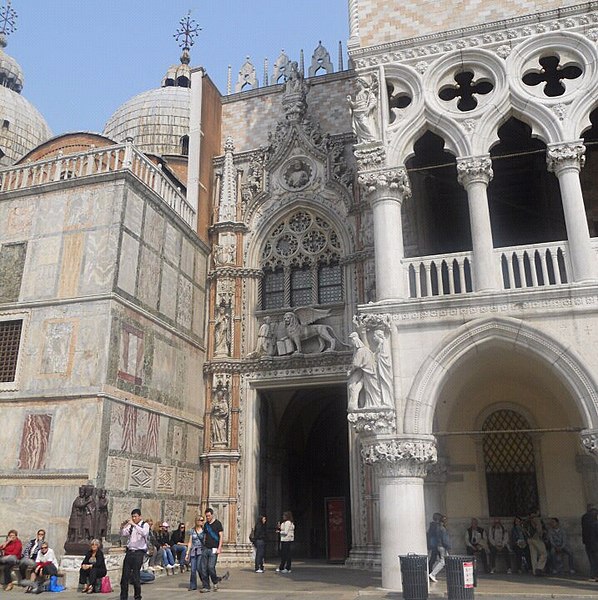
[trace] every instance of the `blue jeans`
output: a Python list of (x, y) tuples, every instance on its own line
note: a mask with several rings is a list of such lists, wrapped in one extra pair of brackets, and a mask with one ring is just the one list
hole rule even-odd
[(209, 589), (211, 580), (214, 585), (219, 583), (220, 579), (216, 573), (216, 565), (218, 554), (213, 552), (211, 548), (203, 548), (201, 556), (201, 565), (200, 567), (202, 583), (204, 588)]
[(174, 557), (175, 557), (180, 554), (179, 563), (179, 565), (183, 565), (185, 561), (185, 558), (187, 550), (187, 546), (183, 544), (176, 544), (172, 546), (171, 545), (172, 552)]
[(203, 583), (204, 581), (203, 576), (201, 570), (201, 553), (196, 555), (191, 555), (190, 560), (190, 582), (189, 589), (193, 590), (197, 590), (197, 575), (199, 575), (201, 585), (204, 587)]
[(165, 567), (170, 566), (174, 566), (175, 562), (171, 549), (172, 548), (165, 548), (164, 546), (163, 551), (163, 566)]

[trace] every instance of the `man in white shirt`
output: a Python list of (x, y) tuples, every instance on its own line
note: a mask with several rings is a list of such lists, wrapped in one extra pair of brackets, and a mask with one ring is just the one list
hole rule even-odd
[(496, 565), (496, 558), (498, 554), (504, 554), (507, 567), (507, 573), (511, 574), (511, 551), (509, 545), (509, 533), (502, 524), (499, 518), (494, 518), (493, 522), (488, 531), (488, 540), (490, 556), (490, 572), (492, 575), (495, 571)]
[(147, 549), (147, 539), (149, 535), (149, 524), (141, 519), (141, 513), (140, 509), (134, 509), (131, 513), (131, 519), (121, 524), (121, 536), (128, 538), (126, 554), (123, 563), (122, 573), (120, 585), (120, 600), (128, 600), (128, 593), (129, 583), (133, 583), (135, 600), (141, 600), (141, 593), (140, 572)]

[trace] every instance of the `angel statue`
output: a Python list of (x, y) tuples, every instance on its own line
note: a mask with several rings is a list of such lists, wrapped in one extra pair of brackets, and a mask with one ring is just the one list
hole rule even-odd
[(352, 117), (352, 126), (359, 143), (375, 141), (378, 138), (376, 120), (376, 110), (378, 102), (377, 97), (378, 86), (375, 77), (371, 84), (360, 76), (356, 81), (357, 88), (357, 92), (354, 99), (349, 95), (347, 97)]

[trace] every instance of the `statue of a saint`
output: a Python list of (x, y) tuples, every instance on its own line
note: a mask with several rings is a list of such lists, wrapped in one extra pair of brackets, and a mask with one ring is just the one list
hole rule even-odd
[(375, 357), (371, 350), (365, 345), (356, 332), (349, 334), (349, 338), (354, 347), (354, 352), (352, 366), (348, 373), (348, 411), (359, 409), (378, 408), (382, 406), (381, 393), (379, 384)]
[(271, 328), (271, 319), (269, 316), (265, 316), (262, 324), (259, 329), (255, 349), (251, 356), (271, 356), (274, 352)]
[(226, 306), (222, 304), (218, 307), (214, 328), (214, 356), (230, 356), (231, 330), (230, 321), (230, 317)]
[(349, 95), (347, 97), (352, 117), (352, 126), (359, 143), (373, 141), (378, 139), (376, 120), (376, 110), (378, 102), (376, 94), (376, 81), (370, 85), (364, 78), (359, 77), (356, 81), (357, 88), (357, 92), (354, 99)]
[(374, 331), (375, 358), (376, 357), (378, 381), (381, 393), (381, 405), (389, 408), (393, 408), (393, 381), (391, 359), (390, 353), (388, 347), (388, 342), (383, 330), (379, 329)]
[(220, 384), (216, 388), (214, 395), (211, 412), (211, 435), (213, 444), (226, 444), (228, 439), (228, 416), (229, 412), (228, 397), (228, 389)]

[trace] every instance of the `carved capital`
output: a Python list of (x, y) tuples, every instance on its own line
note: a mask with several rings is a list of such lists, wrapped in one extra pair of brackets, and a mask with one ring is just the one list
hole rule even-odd
[(399, 201), (411, 197), (411, 191), (410, 182), (405, 167), (398, 168), (361, 172), (358, 177), (358, 181), (362, 186), (366, 194), (374, 203), (378, 200), (390, 197), (396, 197)]
[(476, 157), (466, 157), (457, 159), (457, 163), (458, 181), (463, 187), (467, 188), (470, 183), (477, 182), (481, 182), (487, 185), (493, 178), (492, 162), (489, 156), (480, 156)]
[(357, 433), (377, 434), (394, 432), (396, 428), (396, 414), (394, 409), (383, 408), (378, 410), (361, 410), (357, 409), (347, 414), (347, 418), (349, 422), (353, 427)]
[(582, 141), (580, 140), (574, 142), (550, 144), (547, 150), (547, 162), (548, 170), (553, 172), (558, 176), (559, 172), (568, 168), (573, 168), (580, 172), (585, 163), (585, 152), (586, 148)]
[(378, 168), (384, 165), (386, 157), (385, 149), (382, 143), (377, 141), (361, 143), (354, 146), (354, 155), (356, 159), (359, 170), (369, 170)]
[(366, 464), (371, 464), (376, 470), (379, 477), (425, 477), (428, 464), (437, 462), (437, 451), (434, 436), (386, 435), (380, 435), (362, 440), (361, 456)]
[(598, 459), (598, 430), (594, 429), (595, 430), (585, 430), (580, 433), (581, 440), (582, 444), (587, 452), (593, 456)]

